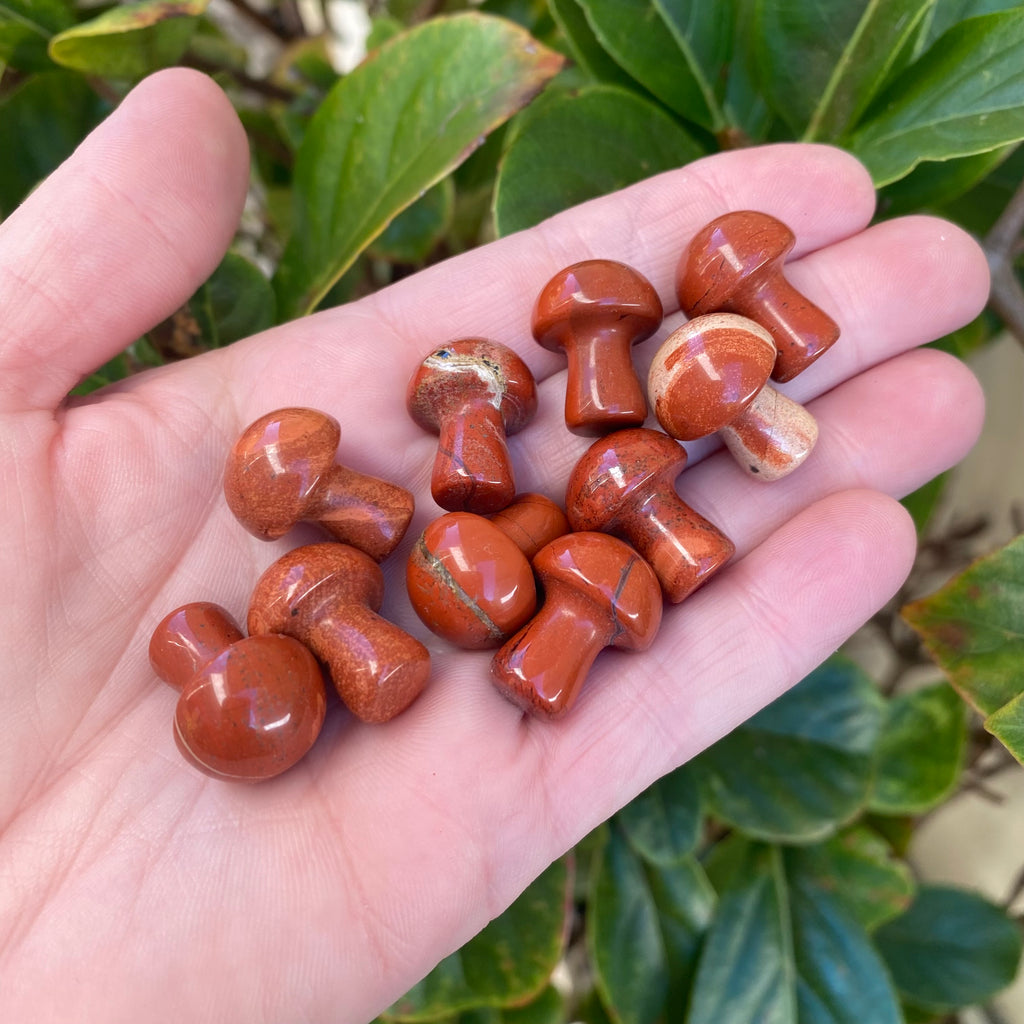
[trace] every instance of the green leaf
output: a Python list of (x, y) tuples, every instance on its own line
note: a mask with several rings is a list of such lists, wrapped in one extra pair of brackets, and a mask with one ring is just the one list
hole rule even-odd
[(899, 917), (882, 926), (875, 934), (875, 942), (887, 964), (900, 994), (917, 1006), (939, 1014), (987, 1000), (1014, 979), (1021, 956), (1021, 935), (1018, 926), (998, 908), (976, 894), (957, 889), (937, 886), (922, 886), (910, 907)]
[(561, 94), (543, 103), (537, 112), (528, 111), (501, 163), (494, 196), (495, 223), (500, 236), (534, 225), (569, 206), (623, 188), (653, 174), (683, 165), (703, 154), (696, 142), (662, 109), (638, 95), (613, 86), (599, 85), (582, 89), (576, 94)]
[(662, 869), (641, 860), (618, 829), (612, 829), (597, 866), (587, 918), (587, 938), (602, 999), (612, 1018), (620, 1024), (653, 1024), (668, 1009), (685, 1005), (701, 935), (711, 915), (714, 895), (699, 865), (690, 857)]
[(867, 166), (879, 187), (901, 178), (924, 160), (945, 160), (984, 152), (1024, 139), (1024, 65), (1019, 58), (1024, 44), (1024, 8), (967, 19), (950, 29), (921, 58), (897, 77), (869, 114), (868, 119), (848, 140), (848, 146)]
[(948, 477), (946, 473), (941, 473), (910, 494), (905, 496), (901, 502), (913, 519), (919, 537), (924, 536), (925, 532), (933, 514), (944, 492)]
[(72, 9), (62, 0), (0, 0), (0, 65), (9, 64), (12, 68), (23, 71), (44, 71), (54, 68), (47, 52), (48, 43), (53, 34), (73, 24), (74, 20)]
[(385, 44), (332, 89), (309, 125), (296, 159), (294, 226), (275, 280), (282, 315), (288, 319), (311, 311), (335, 281), (398, 214), (459, 163), (482, 142), (486, 134), (526, 103), (562, 65), (562, 58), (511, 23), (473, 13), (431, 20)]
[(541, 993), (561, 955), (564, 943), (571, 881), (565, 859), (554, 863), (503, 913), (460, 949), (445, 959), (407, 994), (382, 1015), (383, 1020), (410, 1022), (426, 1021), (478, 1007), (502, 1007), (525, 1002)]
[(694, 774), (687, 766), (683, 766), (653, 784), (619, 812), (616, 819), (633, 849), (646, 860), (659, 865), (672, 865), (693, 851), (698, 841), (701, 821), (699, 790)]
[(92, 19), (68, 29), (53, 37), (49, 45), (49, 55), (56, 63), (88, 74), (136, 81), (156, 69), (176, 63), (185, 51), (197, 24), (197, 19), (205, 10), (208, 0), (141, 0), (141, 2), (120, 4)]
[(267, 329), (275, 323), (275, 297), (269, 281), (259, 268), (237, 253), (229, 252), (211, 276), (189, 300), (189, 309), (197, 322), (206, 347), (211, 348), (222, 346)]
[(521, 1006), (507, 1008), (501, 1011), (501, 1024), (562, 1024), (565, 1020), (565, 1002), (558, 990), (549, 985), (541, 992), (540, 996)]
[(98, 124), (108, 109), (79, 75), (57, 70), (32, 76), (0, 100), (0, 202), (0, 218), (8, 216), (37, 183), (58, 167), (74, 150), (90, 130)]
[(629, 88), (641, 88), (637, 82), (621, 67), (601, 45), (589, 24), (579, 0), (548, 0), (552, 16), (565, 38), (576, 64), (596, 80)]
[(870, 678), (851, 662), (834, 657), (757, 715), (693, 760), (702, 777), (702, 788), (709, 812), (753, 837), (794, 842), (806, 842), (825, 837), (854, 816), (863, 806), (870, 791), (874, 746), (881, 727), (884, 705)]
[(446, 233), (452, 221), (455, 191), (452, 179), (448, 177), (441, 180), (395, 218), (371, 246), (370, 251), (374, 257), (395, 263), (418, 264), (425, 262), (430, 253)]
[(792, 848), (787, 854), (791, 868), (805, 875), (821, 889), (830, 893), (868, 932), (903, 912), (911, 901), (915, 887), (913, 876), (907, 864), (893, 856), (889, 846), (878, 834), (863, 826), (854, 826), (819, 844)]
[(70, 394), (74, 396), (84, 396), (109, 384), (127, 377), (132, 371), (127, 355), (124, 352), (120, 353), (82, 381), (71, 390)]
[(959, 197), (979, 183), (1014, 152), (1017, 147), (1015, 143), (983, 153), (939, 162), (931, 161), (920, 164), (906, 176), (884, 188), (879, 199), (880, 207), (887, 218), (939, 207)]
[[(804, 136), (805, 140), (836, 141), (852, 128), (885, 83), (902, 48), (916, 31), (922, 18), (932, 6), (936, 0), (870, 0), (854, 30), (847, 39), (835, 67), (811, 116)], [(814, 5), (805, 5), (801, 9), (809, 12), (822, 9)], [(840, 0), (840, 6), (847, 6), (850, 0)]]
[(742, 870), (733, 871), (731, 883), (719, 893), (718, 907), (704, 941), (686, 1024), (866, 1024), (901, 1024), (899, 1010), (886, 974), (863, 929), (829, 893), (819, 887), (797, 859), (793, 861), (779, 848), (744, 843)]
[(725, 89), (725, 108), (730, 124), (724, 133), (718, 133), (721, 144), (735, 147), (766, 139), (770, 129), (772, 116), (756, 77), (757, 58), (761, 48), (761, 41), (755, 30), (754, 11), (756, 0), (735, 0), (736, 9), (733, 30), (732, 51)]
[(923, 26), (923, 32), (918, 54), (955, 24), (966, 19), (981, 15), (1009, 9), (1020, 5), (1019, 0), (937, 0)]
[(681, 116), (711, 130), (716, 130), (724, 125), (723, 116), (711, 97), (706, 94), (654, 3), (649, 0), (579, 0), (588, 21), (602, 47), (633, 77), (669, 108)]
[(921, 814), (941, 802), (956, 787), (962, 767), (966, 737), (966, 717), (963, 702), (945, 682), (896, 696), (889, 701), (877, 749), (877, 767), (869, 807), (874, 813), (897, 814)]
[[(984, 715), (992, 715), (1024, 691), (1024, 674), (1021, 670), (1024, 657), (1024, 538), (1023, 534), (995, 553), (979, 560), (932, 595), (906, 606), (902, 611), (903, 618), (918, 632), (925, 646), (963, 698)], [(1022, 752), (1019, 748), (1013, 751), (1019, 760)]]

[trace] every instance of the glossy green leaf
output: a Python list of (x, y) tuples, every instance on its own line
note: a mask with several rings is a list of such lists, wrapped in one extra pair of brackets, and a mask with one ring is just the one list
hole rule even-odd
[(612, 86), (598, 85), (559, 95), (543, 103), (536, 113), (529, 111), (500, 164), (494, 199), (495, 224), (501, 236), (527, 228), (570, 206), (626, 186), (658, 172), (680, 166), (702, 155), (700, 147), (666, 112), (640, 96)]
[(295, 212), (292, 234), (281, 261), (275, 281), (282, 316), (289, 318), (311, 311), (339, 276), (396, 216), (481, 144), (486, 134), (526, 103), (559, 68), (563, 60), (510, 22), (473, 13), (432, 20), (388, 42), (332, 89), (310, 124), (297, 155), (295, 171)]
[(887, 704), (886, 713), (876, 751), (876, 771), (869, 808), (876, 813), (897, 814), (921, 814), (939, 803), (955, 789), (962, 768), (967, 729), (965, 708), (961, 699), (945, 682), (893, 697)]
[(882, 926), (875, 934), (876, 945), (886, 962), (900, 994), (917, 1006), (940, 1013), (985, 1001), (1013, 980), (1020, 962), (1022, 946), (1020, 929), (1003, 911), (974, 893), (948, 887), (922, 886), (913, 902), (904, 914)]
[(704, 941), (686, 1024), (861, 1024), (902, 1024), (898, 1006), (887, 975), (863, 928), (832, 895), (818, 886), (799, 860), (792, 860), (779, 848), (743, 843), (740, 869), (732, 871), (730, 884), (719, 892), (719, 904)]
[[(823, 92), (812, 113), (804, 136), (806, 140), (835, 141), (851, 130), (885, 83), (902, 48), (917, 30), (922, 18), (936, 0), (869, 0), (854, 30), (848, 37)], [(823, 9), (817, 5), (804, 5), (801, 9), (809, 12)], [(840, 0), (840, 6), (847, 6), (850, 0)]]
[(559, 860), (550, 867), (503, 913), (460, 949), (446, 958), (420, 982), (382, 1016), (384, 1020), (408, 1022), (426, 1021), (477, 1007), (500, 1007), (524, 1003), (542, 992), (562, 952), (565, 936), (571, 879), (566, 860)]
[(914, 213), (930, 208), (935, 209), (961, 196), (980, 182), (1013, 153), (1018, 144), (1012, 144), (986, 152), (941, 162), (931, 161), (920, 164), (906, 176), (884, 188), (879, 198), (880, 210), (888, 217)]
[(945, 33), (921, 58), (898, 76), (870, 112), (862, 126), (848, 139), (848, 146), (868, 167), (879, 187), (902, 177), (923, 161), (949, 159), (988, 151), (1024, 139), (1024, 65), (1019, 58), (1024, 46), (1024, 7), (1004, 12), (986, 15), (962, 22)]
[(719, 132), (719, 140), (723, 146), (736, 147), (766, 139), (772, 122), (772, 114), (757, 80), (757, 67), (761, 41), (756, 32), (754, 10), (757, 0), (735, 0), (735, 17), (733, 29), (732, 49), (725, 87), (724, 102), (728, 124), (724, 132)]
[(590, 25), (579, 0), (548, 0), (552, 15), (567, 42), (573, 58), (577, 65), (593, 78), (601, 82), (620, 85), (627, 88), (641, 88), (637, 82), (622, 68), (602, 46)]
[(269, 281), (260, 269), (238, 253), (229, 252), (211, 276), (189, 300), (189, 310), (197, 321), (205, 346), (211, 348), (222, 346), (269, 328), (275, 323), (275, 297)]
[(868, 932), (903, 912), (911, 901), (915, 888), (913, 876), (908, 865), (894, 856), (885, 840), (868, 828), (861, 825), (846, 829), (822, 843), (794, 848), (787, 852), (788, 862), (793, 870), (800, 872), (821, 889), (830, 893)]
[(706, 94), (692, 67), (685, 58), (656, 5), (650, 0), (579, 0), (588, 21), (602, 47), (633, 77), (669, 108), (681, 116), (713, 131), (723, 126), (723, 119), (711, 96)]
[(826, 837), (861, 810), (870, 792), (874, 747), (881, 727), (884, 705), (871, 679), (851, 662), (834, 657), (757, 715), (692, 761), (699, 771), (709, 812), (753, 837), (783, 841), (804, 842)]
[(1024, 691), (1024, 674), (1020, 671), (1024, 658), (1024, 535), (990, 556), (980, 559), (934, 594), (906, 606), (902, 612), (903, 617), (919, 634), (925, 646), (963, 698), (984, 715), (994, 714)]
[[(821, 0), (815, 3), (793, 2), (789, 0), (754, 0), (753, 23), (756, 45), (754, 52), (761, 89), (770, 106), (797, 137), (806, 130), (818, 106), (829, 93), (833, 77), (841, 68), (846, 45), (855, 37), (858, 25), (873, 5), (873, 0)], [(895, 0), (902, 7), (905, 0)]]
[(947, 474), (943, 473), (935, 477), (910, 494), (904, 497), (901, 502), (913, 519), (918, 535), (923, 537), (934, 512), (945, 490), (945, 486), (948, 479)]
[(108, 109), (80, 76), (69, 72), (56, 70), (31, 76), (0, 100), (0, 193), (0, 218), (8, 216), (39, 181), (53, 171), (70, 155), (85, 136), (102, 118)]
[(417, 264), (424, 262), (449, 228), (453, 214), (455, 189), (451, 177), (441, 180), (410, 206), (397, 216), (371, 245), (370, 252), (375, 257), (396, 263)]
[(1020, 6), (1020, 0), (936, 0), (922, 27), (922, 37), (917, 56), (940, 36), (957, 23), (972, 17), (1009, 9)]
[(587, 940), (596, 972), (598, 988), (611, 1017), (619, 1024), (654, 1024), (668, 1008), (684, 1006), (700, 941), (713, 907), (713, 893), (699, 865), (690, 857), (668, 866), (658, 867), (639, 858), (619, 829), (612, 828), (597, 866), (587, 918)]
[(47, 51), (49, 40), (56, 33), (75, 23), (72, 8), (62, 0), (0, 0), (0, 65), (7, 64), (20, 71), (45, 71), (53, 67)]
[(565, 1020), (565, 1001), (557, 989), (549, 985), (541, 993), (538, 997), (523, 1005), (504, 1009), (500, 1013), (501, 1024), (562, 1024)]
[(620, 811), (616, 819), (633, 849), (646, 860), (658, 865), (671, 865), (693, 851), (699, 838), (701, 819), (699, 789), (693, 772), (686, 765), (657, 781)]
[(50, 40), (49, 55), (56, 63), (88, 74), (132, 80), (136, 80), (157, 69), (175, 64), (184, 52), (197, 25), (197, 19), (205, 10), (208, 0), (140, 0), (140, 2), (120, 4), (87, 21), (61, 32)]
[(986, 729), (996, 737), (1020, 762), (1024, 765), (1024, 693), (1021, 693), (987, 718), (984, 724)]

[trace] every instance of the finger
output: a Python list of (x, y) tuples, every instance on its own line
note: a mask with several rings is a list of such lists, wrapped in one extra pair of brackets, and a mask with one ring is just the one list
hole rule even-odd
[(152, 76), (131, 92), (121, 105), (0, 228), (0, 306), (5, 312), (0, 330), (0, 407), (12, 410), (53, 406), (82, 378), (180, 306), (213, 269), (229, 243), (239, 217), (246, 187), (248, 151), (243, 131), (227, 99), (208, 77), (178, 68)]
[(564, 358), (541, 348), (531, 339), (529, 318), (534, 300), (545, 282), (559, 269), (578, 260), (599, 257), (621, 260), (636, 267), (654, 282), (667, 309), (676, 309), (673, 278), (682, 245), (708, 220), (731, 209), (757, 208), (778, 216), (795, 228), (799, 253), (825, 246), (859, 231), (870, 221), (875, 195), (865, 169), (854, 159), (836, 148), (809, 145), (779, 145), (713, 156), (564, 212), (541, 225), (432, 267), (364, 300), (303, 320), (301, 334), (297, 329), (269, 332), (251, 345), (236, 346), (232, 353), (265, 379), (273, 379), (275, 366), (312, 362), (338, 376), (361, 371), (370, 358), (376, 371), (391, 372), (402, 391), (416, 363), (433, 348), (457, 337), (483, 334), (516, 348), (540, 378), (564, 367)]

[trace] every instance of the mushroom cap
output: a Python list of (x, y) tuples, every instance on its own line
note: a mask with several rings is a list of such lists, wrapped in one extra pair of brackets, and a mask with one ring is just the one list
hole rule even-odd
[(246, 637), (224, 649), (186, 684), (177, 705), (174, 722), (175, 741), (186, 760), (210, 776), (254, 783), (275, 776), (291, 767), (309, 751), (320, 732), (325, 716), (326, 702), (322, 671), (313, 655), (301, 643), (287, 636), (269, 635)]
[(610, 329), (616, 336), (627, 335), (634, 345), (657, 331), (663, 319), (663, 308), (658, 294), (647, 278), (626, 264), (610, 260), (596, 259), (576, 263), (560, 271), (543, 288), (536, 302), (532, 318), (532, 328), (535, 339), (545, 348), (555, 351), (562, 349), (579, 337), (593, 338)]
[(673, 332), (655, 354), (648, 377), (649, 400), (659, 422), (668, 434), (681, 440), (693, 440), (714, 432), (734, 421), (753, 400), (767, 382), (775, 362), (777, 349), (771, 335), (756, 322), (732, 313), (714, 313), (695, 318)]
[(301, 546), (292, 550), (272, 564), (258, 580), (251, 597), (247, 621), (249, 634), (281, 633), (301, 639), (313, 625), (324, 623), (339, 606), (354, 604), (368, 606), (374, 613), (381, 607), (384, 590), (383, 574), (377, 563), (366, 554), (351, 546), (335, 542), (326, 542)]
[(646, 650), (653, 642), (661, 622), (663, 604), (661, 587), (652, 569), (632, 547), (610, 535), (593, 532), (579, 532), (565, 535), (549, 543), (534, 557), (534, 568), (545, 590), (545, 600), (560, 602), (584, 602), (589, 614), (596, 613), (596, 621), (607, 628), (606, 645), (632, 650)]
[(577, 531), (600, 531), (613, 529), (621, 509), (633, 510), (648, 495), (657, 491), (674, 490), (674, 481), (686, 465), (687, 453), (679, 443), (660, 431), (644, 428), (633, 428), (612, 433), (594, 442), (581, 457), (570, 474), (566, 495), (566, 510), (572, 528)]
[(537, 409), (537, 391), (534, 377), (526, 363), (509, 347), (490, 339), (473, 337), (453, 341), (433, 351), (424, 359), (411, 378), (407, 390), (407, 408), (414, 421), (425, 430), (439, 434), (442, 420), (477, 402), (485, 401), (499, 411), (507, 434), (515, 433), (531, 420)]
[(788, 226), (770, 215), (756, 211), (734, 211), (713, 220), (696, 234), (677, 266), (676, 288), (681, 308), (689, 317), (729, 309), (733, 297), (741, 292), (754, 292), (761, 287), (766, 277), (774, 276), (776, 269), (793, 247), (796, 238)]
[(224, 478), (224, 492), (229, 507), (245, 528), (261, 539), (270, 540), (280, 538), (300, 519), (308, 496), (324, 473), (333, 466), (340, 438), (340, 426), (333, 417), (313, 409), (291, 407), (276, 410), (259, 418), (242, 433), (227, 457)]

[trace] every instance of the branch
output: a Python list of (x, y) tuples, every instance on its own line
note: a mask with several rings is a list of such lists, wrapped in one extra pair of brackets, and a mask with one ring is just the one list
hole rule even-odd
[(990, 304), (1003, 320), (1020, 343), (1024, 346), (1024, 291), (1014, 271), (1014, 257), (1021, 242), (1024, 231), (1024, 183), (1023, 181), (984, 240), (983, 245), (989, 264), (992, 280)]
[(227, 0), (233, 7), (246, 17), (263, 28), (278, 39), (286, 42), (290, 42), (300, 37), (300, 33), (282, 19), (250, 6), (247, 0)]

